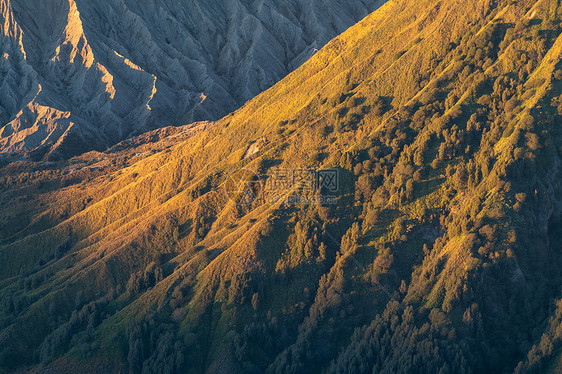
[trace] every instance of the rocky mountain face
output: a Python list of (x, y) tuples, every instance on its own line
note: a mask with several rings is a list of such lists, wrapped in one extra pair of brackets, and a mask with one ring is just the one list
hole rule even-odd
[(271, 86), (305, 61), (328, 41), (378, 7), (383, 0), (289, 0), (230, 0), (226, 1), (176, 0), (115, 0), (99, 1), (77, 0), (1, 0), (0, 54), (0, 155), (27, 153), (36, 158), (61, 158), (94, 149), (102, 150), (132, 135), (157, 128), (219, 118), (236, 109), (249, 99)]

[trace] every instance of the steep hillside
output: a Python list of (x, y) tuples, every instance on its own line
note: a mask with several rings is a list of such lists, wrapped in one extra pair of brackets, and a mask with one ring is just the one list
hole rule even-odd
[[(18, 162), (2, 167), (0, 205), (0, 369), (34, 372), (357, 373), (558, 373), (561, 363), (560, 301), (562, 281), (561, 182), (562, 64), (561, 7), (556, 0), (520, 1), (392, 0), (337, 38), (285, 79), (221, 120), (155, 131), (115, 146), (104, 153), (94, 152), (60, 162)], [(328, 184), (312, 189), (305, 178), (291, 184), (280, 177), (317, 169), (327, 178), (337, 172), (337, 189)]]
[(1, 0), (0, 5), (0, 35), (3, 58), (0, 63), (0, 156), (24, 155), (39, 159), (47, 155), (52, 159), (71, 156), (94, 149), (104, 150), (129, 136), (165, 126), (185, 124), (202, 120), (215, 120), (238, 108), (248, 100), (272, 85), (301, 64), (327, 42), (382, 4), (382, 0), (322, 1), (301, 0), (233, 1), (186, 1), (168, 0), (146, 1), (112, 0), (106, 1), (66, 0), (41, 1)]

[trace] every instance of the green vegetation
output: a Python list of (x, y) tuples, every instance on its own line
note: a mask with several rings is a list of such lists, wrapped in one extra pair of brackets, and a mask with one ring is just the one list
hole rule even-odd
[[(562, 366), (561, 287), (562, 115), (562, 7), (555, 1), (412, 1), (401, 0), (389, 3), (332, 42), (298, 70), (236, 112), (202, 130), (101, 154), (93, 153), (55, 164), (19, 161), (0, 169), (0, 373), (20, 369), (87, 372), (97, 368), (105, 372), (162, 373), (202, 372), (332, 373), (557, 373)], [(258, 178), (276, 169), (338, 168), (341, 182), (335, 204), (295, 205), (244, 199), (245, 193), (228, 194), (228, 177), (243, 167), (254, 192), (264, 189), (266, 181)], [(299, 191), (302, 196), (328, 193)]]

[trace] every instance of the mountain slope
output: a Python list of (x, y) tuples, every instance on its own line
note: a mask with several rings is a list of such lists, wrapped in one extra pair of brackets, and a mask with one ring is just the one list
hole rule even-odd
[(238, 108), (246, 101), (272, 85), (307, 59), (317, 49), (380, 5), (376, 0), (341, 2), (330, 0), (321, 3), (307, 0), (242, 2), (238, 1), (191, 1), (183, 2), (163, 0), (138, 2), (119, 0), (101, 2), (62, 0), (38, 3), (24, 0), (3, 0), (1, 4), (3, 60), (0, 112), (0, 154), (29, 154), (37, 159), (48, 153), (52, 157), (67, 157), (94, 149), (103, 150), (131, 135), (165, 126), (184, 124), (199, 120), (215, 120)]
[[(0, 367), (10, 370), (93, 372), (241, 372), (298, 373), (312, 372), (381, 373), (556, 372), (560, 362), (560, 304), (562, 251), (560, 244), (562, 72), (561, 8), (556, 1), (487, 2), (392, 0), (334, 40), (300, 68), (232, 114), (220, 120), (147, 133), (102, 153), (91, 153), (56, 163), (15, 162), (3, 168), (0, 214), (0, 316)], [(331, 194), (296, 185), (272, 188), (265, 176), (275, 178), (276, 171), (306, 169), (339, 170), (339, 190), (323, 204), (291, 204), (297, 195), (313, 201)], [(242, 175), (244, 189), (233, 191), (230, 176)]]

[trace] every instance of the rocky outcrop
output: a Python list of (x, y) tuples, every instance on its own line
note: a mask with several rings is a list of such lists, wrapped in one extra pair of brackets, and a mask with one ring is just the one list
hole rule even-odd
[(301, 64), (332, 38), (379, 6), (384, 0), (317, 1), (311, 0), (206, 1), (196, 0), (108, 0), (103, 2), (83, 0), (0, 0), (0, 124), (0, 156), (17, 153), (58, 158), (93, 149), (104, 149), (130, 136), (161, 127), (219, 118), (236, 109), (246, 101), (272, 85)]

